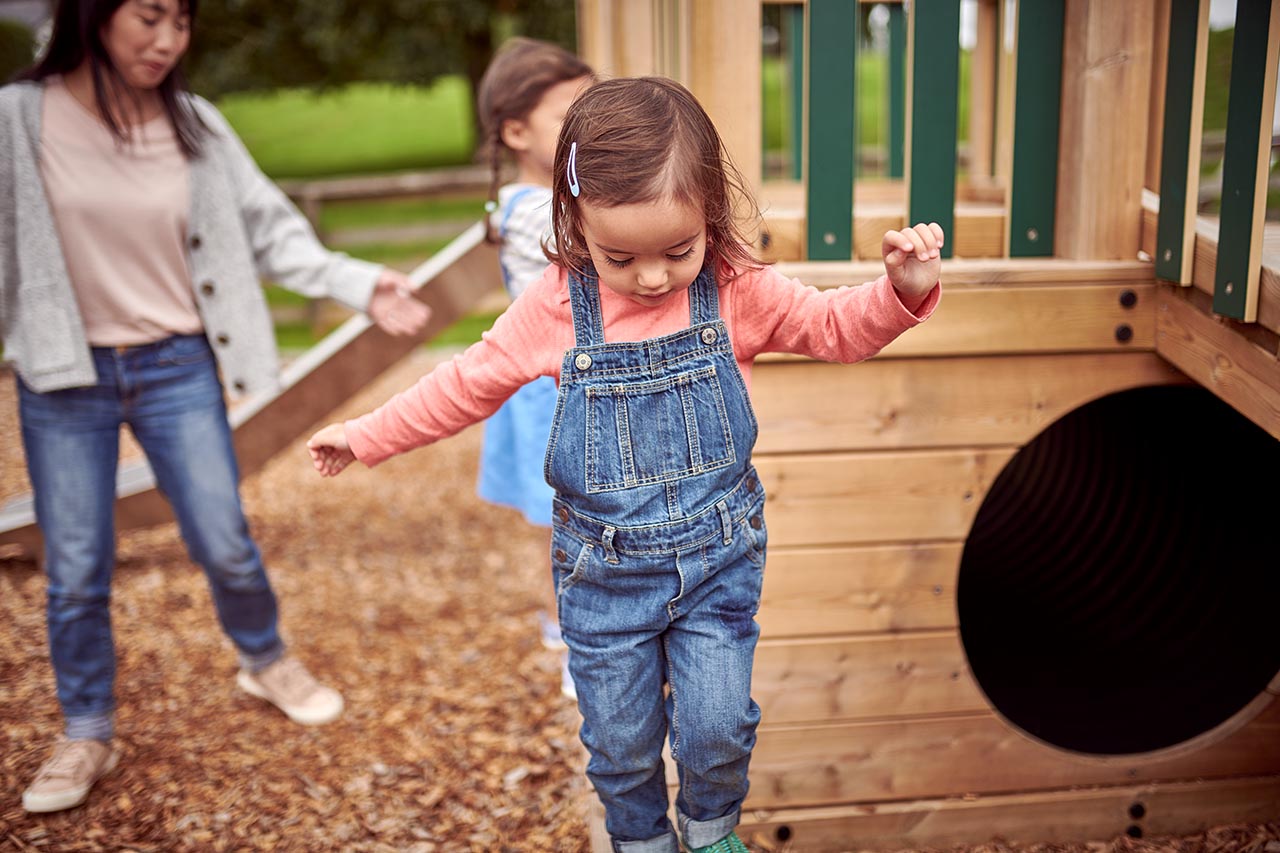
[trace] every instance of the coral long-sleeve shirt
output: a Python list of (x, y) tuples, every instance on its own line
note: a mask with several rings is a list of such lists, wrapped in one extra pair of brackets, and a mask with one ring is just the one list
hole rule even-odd
[[(542, 375), (559, 379), (564, 353), (575, 345), (567, 273), (553, 264), (498, 319), (482, 339), (373, 411), (344, 424), (346, 437), (354, 456), (371, 467), (399, 453), (446, 438), (491, 415), (515, 390)], [(720, 312), (732, 339), (735, 356), (749, 389), (753, 359), (764, 351), (803, 354), (820, 360), (849, 363), (872, 357), (903, 332), (930, 317), (939, 301), (941, 287), (935, 286), (914, 313), (906, 309), (886, 275), (866, 284), (822, 291), (779, 274), (772, 266), (745, 273), (719, 289)], [(690, 326), (688, 289), (657, 306), (643, 306), (601, 287), (600, 298), (607, 342), (636, 342), (676, 332)]]

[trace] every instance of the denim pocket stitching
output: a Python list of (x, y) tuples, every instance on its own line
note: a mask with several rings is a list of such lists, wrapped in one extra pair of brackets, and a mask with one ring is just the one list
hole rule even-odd
[(589, 558), (595, 547), (592, 543), (583, 543), (582, 548), (572, 567), (567, 573), (561, 570), (561, 576), (558, 587), (557, 595), (563, 595), (579, 582), (585, 574)]

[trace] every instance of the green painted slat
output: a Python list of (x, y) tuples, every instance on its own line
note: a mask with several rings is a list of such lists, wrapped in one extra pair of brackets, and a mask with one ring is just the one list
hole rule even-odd
[(1241, 320), (1252, 321), (1256, 308), (1256, 287), (1249, 286), (1257, 277), (1252, 265), (1259, 143), (1263, 116), (1271, 117), (1272, 105), (1263, 103), (1265, 75), (1275, 70), (1267, 67), (1268, 41), (1273, 15), (1280, 14), (1270, 0), (1238, 0), (1231, 62), (1226, 137), (1223, 158), (1223, 177), (1219, 235), (1213, 306), (1214, 313)]
[(852, 210), (854, 167), (854, 94), (857, 24), (857, 4), (843, 0), (810, 0), (808, 7), (808, 71), (807, 204), (806, 221), (808, 258), (814, 260), (849, 260), (852, 256)]
[(905, 14), (901, 5), (888, 6), (889, 15), (888, 28), (888, 100), (889, 104), (888, 139), (888, 177), (901, 178), (904, 173), (905, 78), (906, 46), (906, 25)]
[(790, 79), (790, 130), (791, 172), (794, 180), (799, 181), (803, 179), (804, 113), (804, 29), (805, 13), (803, 4), (794, 4), (784, 7), (784, 18), (788, 36)]
[(908, 225), (936, 220), (947, 236), (942, 252), (942, 257), (951, 258), (954, 241), (954, 222), (959, 66), (959, 32), (960, 0), (914, 0), (909, 15), (909, 38), (911, 42), (911, 122), (908, 188)]
[(1064, 0), (1035, 0), (1031, 2), (1020, 2), (1017, 19), (1013, 147), (1011, 186), (1009, 256), (1014, 257), (1048, 257), (1053, 255), (1064, 16)]
[[(1203, 70), (1206, 59), (1200, 36), (1202, 27), (1207, 27), (1208, 0), (1171, 0), (1161, 162), (1160, 197), (1154, 265), (1156, 277), (1182, 284), (1191, 284), (1191, 261), (1194, 250), (1194, 222), (1197, 188), (1192, 182), (1198, 180), (1199, 149), (1192, 150), (1192, 138), (1199, 139), (1203, 112)], [(1196, 80), (1201, 80), (1200, 91), (1196, 92)]]

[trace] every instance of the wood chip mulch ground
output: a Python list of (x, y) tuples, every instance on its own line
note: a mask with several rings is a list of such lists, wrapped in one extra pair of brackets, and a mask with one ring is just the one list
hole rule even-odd
[[(587, 802), (575, 711), (559, 692), (559, 659), (539, 643), (536, 619), (546, 578), (545, 538), (511, 512), (495, 510), (474, 496), (479, 427), (452, 439), (386, 463), (375, 472), (356, 468), (329, 482), (315, 476), (299, 440), (243, 484), (246, 509), (280, 599), (285, 638), (316, 674), (343, 691), (348, 707), (339, 722), (307, 729), (234, 688), (235, 655), (218, 626), (203, 577), (188, 559), (172, 525), (121, 533), (112, 607), (118, 658), (117, 727), (122, 766), (98, 784), (85, 807), (36, 817), (21, 810), (20, 795), (60, 730), (44, 628), (44, 578), (33, 561), (0, 549), (0, 851), (553, 851), (588, 851)], [(987, 845), (953, 848), (953, 853), (1144, 853), (1157, 850), (1280, 853), (1280, 823), (1220, 828), (1184, 839), (1117, 839), (1086, 845)], [(10, 374), (0, 373), (0, 503), (27, 490)], [(414, 380), (437, 357), (423, 351), (390, 371), (325, 421), (364, 412)], [(753, 849), (782, 851), (786, 846), (753, 838)]]

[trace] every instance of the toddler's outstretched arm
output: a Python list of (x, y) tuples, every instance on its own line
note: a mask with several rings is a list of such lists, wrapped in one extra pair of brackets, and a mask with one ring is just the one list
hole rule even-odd
[(935, 222), (926, 224), (922, 223), (899, 231), (887, 231), (882, 240), (882, 253), (887, 275), (908, 309), (913, 311), (938, 282), (941, 268), (940, 249), (945, 241), (942, 228)]
[(324, 477), (336, 476), (356, 459), (346, 439), (344, 424), (336, 423), (324, 427), (315, 433), (307, 442), (307, 448), (316, 469)]

